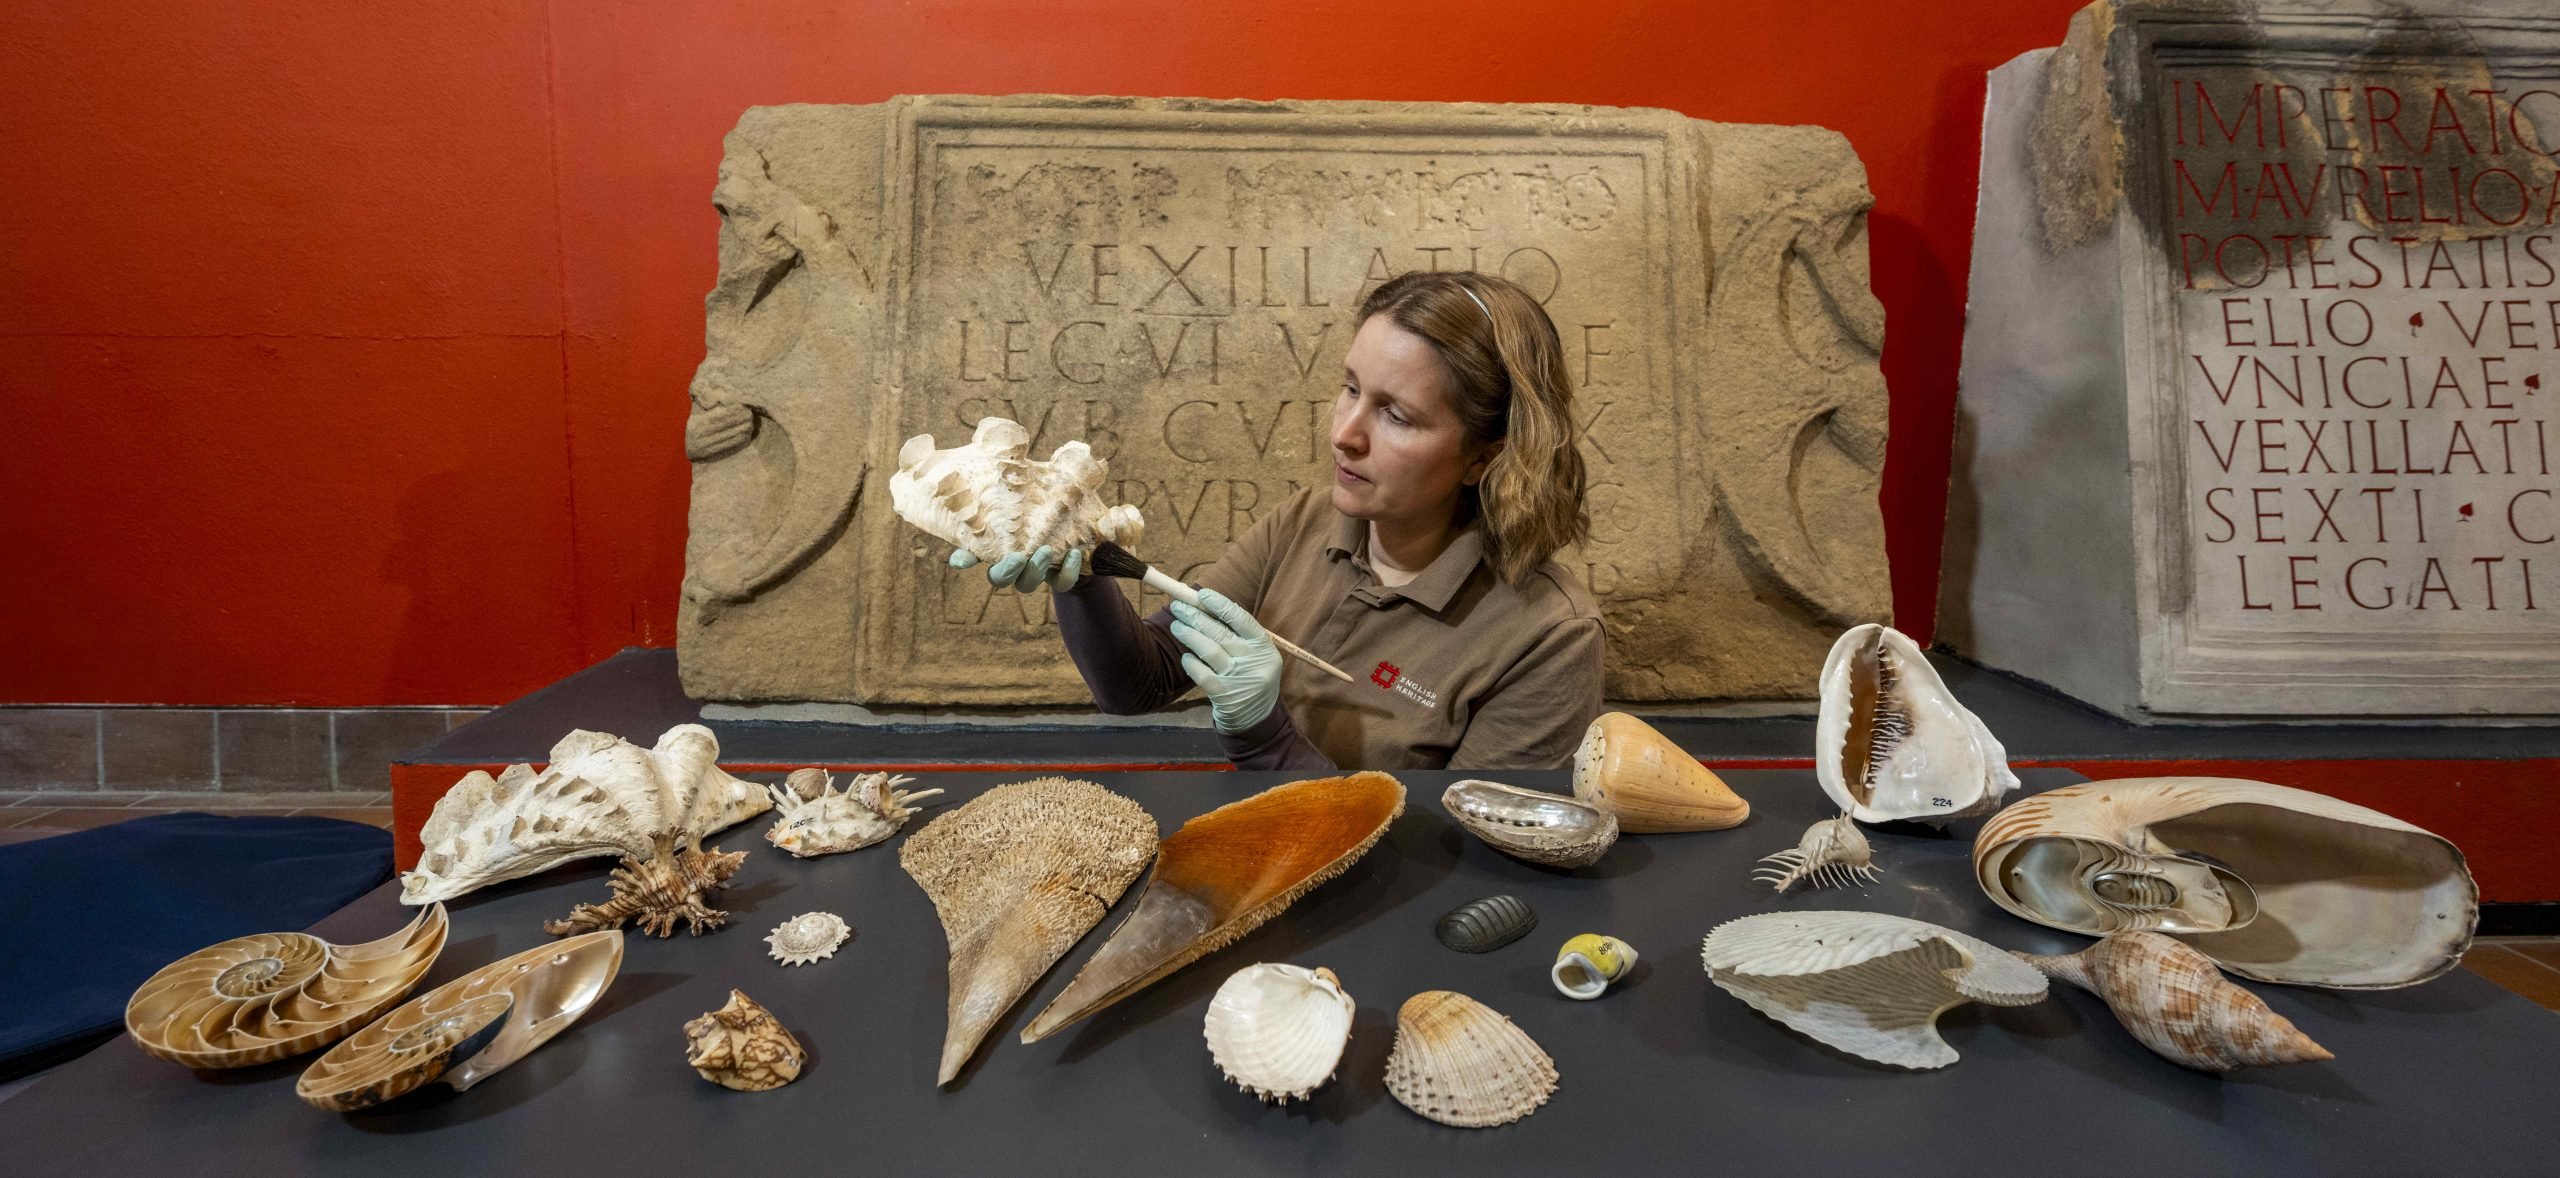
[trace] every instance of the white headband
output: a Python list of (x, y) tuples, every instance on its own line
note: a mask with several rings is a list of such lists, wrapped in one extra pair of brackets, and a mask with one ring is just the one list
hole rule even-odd
[(1489, 309), (1482, 299), (1474, 293), (1472, 289), (1460, 282), (1460, 289), (1472, 299), (1486, 315), (1489, 325), (1494, 321)]

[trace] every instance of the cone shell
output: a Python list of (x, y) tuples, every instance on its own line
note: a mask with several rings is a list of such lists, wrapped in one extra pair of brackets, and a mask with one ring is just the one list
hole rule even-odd
[(1525, 861), (1563, 868), (1586, 866), (1599, 860), (1617, 840), (1620, 824), (1611, 812), (1577, 798), (1489, 781), (1468, 779), (1454, 783), (1445, 790), (1441, 802), (1459, 826), (1499, 851)]
[(1420, 1116), (1450, 1126), (1475, 1129), (1506, 1124), (1531, 1114), (1551, 1097), (1560, 1081), (1552, 1059), (1508, 1018), (1467, 996), (1449, 991), (1427, 991), (1411, 997), (1399, 1011), (1396, 1040), (1387, 1065), (1386, 1086), (1398, 1101)]
[(2017, 954), (2046, 974), (2096, 994), (2112, 1009), (2120, 1023), (2150, 1050), (2182, 1066), (2209, 1072), (2226, 1072), (2237, 1068), (2332, 1059), (2333, 1055), (2250, 992), (2226, 979), (2210, 959), (2183, 943), (2155, 932), (2117, 933), (2076, 954), (2052, 957)]
[(447, 940), (449, 925), (441, 903), (425, 908), (401, 931), (372, 942), (342, 947), (302, 933), (270, 933), (232, 939), (192, 953), (155, 973), (131, 996), (125, 1014), (126, 1029), (147, 1054), (198, 1069), (246, 1067), (314, 1050), (351, 1033), (401, 1001), (430, 969)]
[(1573, 790), (1577, 798), (1613, 813), (1621, 830), (1630, 833), (1657, 833), (1724, 829), (1745, 821), (1750, 806), (1713, 773), (1659, 732), (1631, 715), (1610, 711), (1591, 723), (1574, 757)]
[(1136, 802), (1087, 781), (1042, 778), (998, 787), (936, 818), (907, 839), (900, 850), (901, 865), (932, 901), (950, 945), (948, 1027), (936, 1082), (949, 1084), (1002, 1015), (1096, 923), (1144, 868), (1156, 849), (1156, 824)]
[(1039, 1040), (1130, 995), (1199, 958), (1241, 938), (1317, 886), (1344, 872), (1374, 845), (1404, 808), (1405, 788), (1395, 778), (1383, 773), (1366, 772), (1285, 784), (1192, 819), (1159, 846), (1154, 870), (1133, 912), (1022, 1035), (1025, 1043)]
[(617, 975), (623, 954), (623, 933), (607, 929), (543, 945), (484, 966), (408, 1002), (327, 1051), (300, 1076), (295, 1093), (307, 1103), (328, 1111), (350, 1111), (381, 1103), (438, 1080), (461, 1092), (525, 1056), (569, 1027), (592, 1006)]
[(1083, 441), (1062, 442), (1045, 462), (1029, 459), (1030, 432), (1013, 420), (990, 416), (979, 420), (968, 445), (937, 450), (930, 434), (909, 438), (898, 451), (899, 468), (889, 479), (893, 510), (903, 519), (930, 535), (991, 562), (1011, 552), (1031, 552), (1042, 546), (1089, 549), (1103, 539), (1134, 549), (1143, 533), (1143, 517), (1136, 506), (1107, 506), (1101, 495), (1109, 467)]
[(2455, 968), (2470, 943), (2477, 920), (2479, 893), (2460, 852), (2448, 840), (2381, 813), (2309, 791), (2241, 779), (2180, 777), (2107, 780), (2066, 787), (2026, 798), (1985, 823), (1972, 852), (1977, 881), (1994, 902), (2023, 919), (2090, 935), (2135, 931), (2166, 931), (2240, 976), (2264, 981), (2353, 989), (2391, 988), (2426, 981)]
[(1944, 1067), (1960, 1057), (1935, 1031), (1935, 1020), (1945, 1011), (1971, 1000), (2012, 1007), (2041, 1001), (2048, 991), (2045, 976), (2001, 949), (1957, 931), (1915, 920), (1868, 912), (1824, 911), (1755, 915), (1720, 925), (1705, 940), (1702, 953), (1711, 981), (1765, 1015), (1840, 1051), (1885, 1064), (1916, 1069)]
[(1331, 970), (1267, 963), (1249, 966), (1230, 976), (1212, 999), (1204, 1021), (1204, 1037), (1214, 1062), (1230, 1082), (1270, 1104), (1304, 1099), (1334, 1076), (1352, 1029), (1355, 1005)]
[(1835, 804), (1859, 821), (1910, 820), (1933, 823), (1991, 811), (2020, 783), (2005, 762), (2005, 750), (1978, 717), (1958, 701), (1914, 642), (1890, 627), (1870, 623), (1849, 629), (1834, 644), (1821, 671), (1816, 737), (1816, 778)]
[(705, 1080), (736, 1091), (758, 1092), (776, 1089), (798, 1078), (807, 1058), (802, 1046), (767, 1009), (733, 988), (726, 1006), (687, 1022), (683, 1028), (687, 1043), (686, 1061)]

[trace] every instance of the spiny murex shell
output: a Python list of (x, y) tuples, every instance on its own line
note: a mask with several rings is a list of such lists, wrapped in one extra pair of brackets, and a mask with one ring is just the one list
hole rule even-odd
[(1724, 829), (1741, 823), (1749, 816), (1749, 804), (1697, 760), (1643, 721), (1622, 712), (1603, 713), (1588, 728), (1574, 758), (1572, 785), (1576, 798), (1611, 812), (1624, 832), (1640, 834)]
[(1701, 953), (1712, 982), (1774, 1020), (1841, 1051), (1881, 1063), (1914, 1069), (1939, 1068), (1957, 1061), (1958, 1055), (1934, 1030), (1938, 1015), (1969, 1000), (2004, 1006), (2030, 1005), (2046, 997), (2046, 976), (2005, 951), (1963, 933), (1908, 918), (1866, 912), (1822, 911), (1752, 915), (1721, 925), (1705, 939)]
[(1095, 925), (1152, 858), (1156, 847), (1156, 824), (1136, 802), (1089, 782), (1058, 778), (1042, 778), (998, 787), (932, 820), (901, 846), (900, 863), (933, 903), (950, 947), (948, 1025), (937, 1083), (949, 1084), (995, 1023), (1083, 934)]
[(852, 930), (840, 917), (828, 912), (808, 912), (790, 919), (777, 926), (767, 937), (770, 956), (787, 966), (808, 964), (832, 956), (841, 945), (852, 936)]
[(2478, 914), (2478, 891), (2461, 854), (2448, 840), (2382, 813), (2313, 792), (2243, 779), (2173, 777), (2107, 780), (2065, 787), (2029, 797), (1986, 823), (1972, 850), (1977, 882), (1998, 905), (2022, 918), (2092, 936), (2125, 931), (2162, 931), (2192, 945), (2233, 973), (2262, 981), (2357, 989), (2391, 988), (2424, 982), (2456, 967), (2471, 941)]
[(225, 941), (190, 954), (156, 972), (131, 996), (124, 1016), (127, 1029), (145, 1053), (195, 1068), (232, 1068), (267, 1062), (312, 1050), (345, 1036), (399, 1002), (426, 975), (447, 940), (448, 921), (442, 904), (422, 910), (405, 929), (375, 941), (342, 947), (303, 933), (257, 934)]
[(862, 849), (886, 839), (901, 829), (917, 810), (910, 803), (944, 793), (939, 789), (911, 792), (897, 789), (914, 778), (880, 773), (861, 774), (839, 792), (832, 787), (832, 776), (818, 768), (796, 770), (782, 787), (767, 787), (778, 816), (766, 833), (767, 842), (797, 857), (807, 858)]
[(1581, 867), (1598, 861), (1618, 839), (1619, 822), (1608, 810), (1576, 798), (1489, 781), (1469, 779), (1454, 783), (1445, 790), (1441, 801), (1458, 825), (1499, 851), (1530, 862), (1559, 867)]
[(573, 730), (552, 748), (549, 766), (538, 773), (529, 765), (510, 765), (497, 779), (475, 770), (440, 798), (420, 832), (424, 850), (417, 867), (403, 876), (401, 902), (415, 905), (450, 899), (487, 885), (533, 874), (582, 858), (607, 855), (647, 861), (663, 846), (698, 846), (701, 838), (770, 809), (765, 790), (717, 769), (718, 743), (709, 729), (694, 723), (668, 729), (653, 748), (644, 749), (607, 733)]
[(2115, 933), (2080, 953), (2063, 956), (2016, 955), (2051, 976), (2094, 993), (2106, 1002), (2123, 1026), (2149, 1049), (2182, 1066), (2219, 1073), (2245, 1066), (2328, 1060), (2334, 1056), (2251, 993), (2226, 979), (2209, 958), (2183, 943), (2155, 932)]
[(702, 1078), (729, 1089), (750, 1092), (768, 1091), (786, 1085), (799, 1076), (806, 1058), (804, 1049), (767, 1009), (733, 988), (727, 1004), (718, 1011), (708, 1012), (686, 1023), (683, 1029), (688, 1042), (686, 1060)]
[(1958, 701), (1914, 642), (1895, 629), (1871, 623), (1849, 629), (1833, 644), (1820, 675), (1815, 767), (1821, 787), (1845, 812), (1862, 821), (1912, 820), (1935, 823), (1992, 810), (2019, 781), (2006, 765), (2005, 750), (1975, 715)]
[(980, 419), (968, 445), (938, 450), (930, 433), (908, 438), (899, 451), (899, 469), (889, 480), (893, 508), (900, 517), (926, 533), (991, 562), (1011, 552), (1031, 552), (1041, 547), (1090, 549), (1100, 539), (1134, 549), (1143, 533), (1143, 518), (1135, 505), (1107, 506), (1100, 493), (1109, 468), (1081, 441), (1062, 442), (1045, 462), (1028, 459), (1031, 436), (1019, 423), (998, 416)]
[(1811, 824), (1797, 846), (1763, 857), (1752, 878), (1771, 884), (1781, 894), (1798, 881), (1809, 881), (1816, 887), (1875, 881), (1879, 873), (1872, 865), (1870, 845), (1849, 814)]
[(1262, 962), (1234, 972), (1214, 995), (1204, 1021), (1204, 1038), (1215, 1063), (1228, 1080), (1269, 1104), (1304, 1099), (1334, 1076), (1352, 1028), (1355, 1005), (1332, 970)]
[(552, 1039), (583, 1015), (614, 980), (623, 958), (623, 934), (606, 929), (533, 948), (482, 967), (414, 999), (329, 1049), (298, 1080), (295, 1093), (304, 1101), (327, 1111), (350, 1111), (377, 1104), (437, 1080), (463, 1092)]
[(1560, 1084), (1552, 1058), (1508, 1018), (1466, 995), (1445, 991), (1428, 991), (1412, 996), (1399, 1010), (1397, 1034), (1387, 1067), (1385, 1084), (1395, 1099), (1417, 1114), (1441, 1124), (1469, 1128), (1497, 1126), (1523, 1118), (1545, 1103)]
[(1282, 785), (1191, 819), (1159, 845), (1155, 868), (1135, 907), (1064, 990), (1021, 1035), (1032, 1043), (1119, 1001), (1205, 955), (1234, 942), (1278, 914), (1310, 890), (1341, 874), (1375, 845), (1404, 807), (1405, 787), (1390, 774), (1365, 772)]

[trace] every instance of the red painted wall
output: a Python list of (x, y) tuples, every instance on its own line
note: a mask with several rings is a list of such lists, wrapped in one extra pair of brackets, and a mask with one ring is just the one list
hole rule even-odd
[(681, 572), (687, 471), (678, 440), (715, 262), (714, 178), (722, 134), (755, 103), (871, 103), (899, 93), (974, 92), (1573, 102), (1660, 107), (1723, 121), (1821, 124), (1847, 133), (1870, 170), (1874, 283), (1886, 306), (1893, 435), (1883, 494), (1899, 617), (1917, 635), (1933, 614), (1985, 70), (2059, 38), (2078, 0), (1560, 4), (1491, 0), (1356, 3), (835, 2), (151, 0), (134, 4), (19, 3), (0, 12), (0, 325), (0, 702), (372, 705), (503, 702), (626, 645), (669, 643)]

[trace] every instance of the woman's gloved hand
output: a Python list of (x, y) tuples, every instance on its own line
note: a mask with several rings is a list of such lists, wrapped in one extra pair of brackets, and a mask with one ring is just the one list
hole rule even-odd
[[(1084, 552), (1074, 549), (1067, 550), (1061, 563), (1055, 546), (1042, 546), (1033, 553), (1007, 553), (989, 567), (987, 574), (990, 583), (1001, 587), (1010, 586), (1018, 592), (1029, 593), (1046, 581), (1054, 591), (1069, 591), (1081, 579), (1084, 562)], [(979, 563), (979, 557), (964, 549), (955, 549), (948, 562), (953, 569), (967, 569)]]
[(1261, 626), (1246, 610), (1212, 590), (1201, 590), (1198, 608), (1179, 601), (1172, 603), (1172, 636), (1189, 651), (1181, 659), (1182, 668), (1212, 702), (1214, 723), (1221, 732), (1242, 733), (1268, 716), (1278, 701), (1283, 658)]

